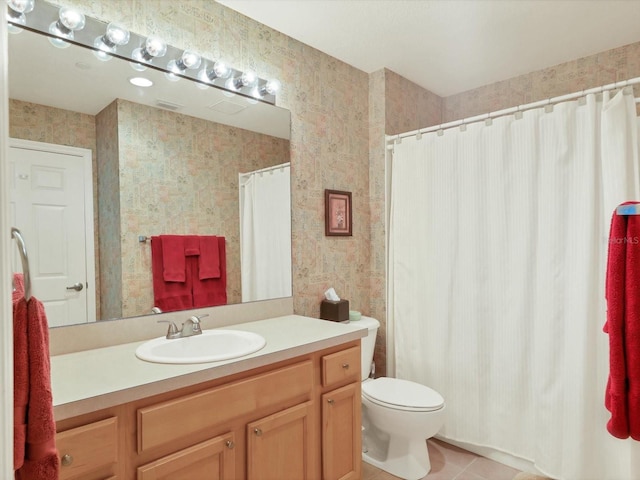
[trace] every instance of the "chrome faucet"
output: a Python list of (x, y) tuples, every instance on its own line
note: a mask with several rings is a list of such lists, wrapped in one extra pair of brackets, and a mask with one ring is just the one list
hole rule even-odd
[(159, 320), (158, 323), (169, 323), (168, 330), (166, 336), (167, 339), (175, 339), (188, 337), (202, 334), (202, 331), (200, 323), (200, 319), (209, 315), (207, 314), (197, 316), (191, 316), (182, 324), (182, 328), (179, 330), (174, 322), (166, 320)]

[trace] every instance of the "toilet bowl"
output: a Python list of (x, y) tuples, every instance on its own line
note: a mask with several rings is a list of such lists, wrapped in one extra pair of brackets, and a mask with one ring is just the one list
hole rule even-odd
[(441, 395), (429, 387), (407, 380), (385, 377), (373, 379), (369, 378), (369, 367), (373, 358), (373, 348), (379, 324), (377, 320), (363, 316), (360, 321), (365, 323), (369, 330), (368, 336), (362, 339), (362, 378), (363, 460), (398, 477), (408, 480), (422, 479), (431, 469), (426, 440), (436, 434), (444, 423), (445, 402)]

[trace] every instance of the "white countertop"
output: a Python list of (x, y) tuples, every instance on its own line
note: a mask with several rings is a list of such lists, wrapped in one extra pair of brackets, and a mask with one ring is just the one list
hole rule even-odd
[(60, 420), (172, 390), (223, 377), (359, 339), (366, 335), (367, 329), (356, 322), (338, 323), (295, 315), (280, 317), (223, 327), (229, 329), (250, 331), (262, 335), (266, 340), (266, 346), (255, 353), (236, 359), (208, 363), (180, 365), (152, 363), (138, 359), (135, 355), (136, 347), (145, 342), (135, 342), (51, 357), (51, 377), (55, 419)]

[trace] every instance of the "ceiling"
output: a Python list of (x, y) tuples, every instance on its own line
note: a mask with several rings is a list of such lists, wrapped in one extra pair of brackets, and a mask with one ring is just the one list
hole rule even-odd
[(447, 96), (635, 42), (640, 41), (640, 0), (216, 0), (224, 5), (368, 73), (387, 68), (440, 96)]

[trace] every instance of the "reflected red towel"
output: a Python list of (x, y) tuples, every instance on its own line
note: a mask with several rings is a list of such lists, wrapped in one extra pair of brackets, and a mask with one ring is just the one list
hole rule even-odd
[(214, 236), (200, 236), (199, 239), (200, 252), (199, 267), (199, 280), (220, 278), (220, 259), (218, 237)]
[[(200, 280), (198, 275), (193, 275), (193, 295), (194, 307), (201, 307), (223, 305), (227, 304), (226, 283), (226, 252), (225, 237), (216, 237), (218, 245), (220, 276), (217, 278), (211, 278)], [(188, 260), (194, 262), (191, 264), (194, 272), (198, 272), (197, 257), (192, 257)]]
[(165, 282), (186, 282), (186, 269), (185, 250), (184, 237), (177, 235), (161, 235), (160, 238), (162, 242), (162, 252), (163, 278)]
[(607, 424), (607, 430), (616, 438), (633, 438), (640, 441), (640, 215), (618, 215), (613, 213), (610, 230), (605, 293), (607, 302), (607, 320), (603, 329), (609, 336), (610, 358), (610, 370), (605, 395), (605, 406), (611, 412), (611, 417)]
[[(26, 352), (27, 364), (19, 363), (14, 365), (15, 377), (21, 380), (15, 381), (15, 386), (21, 390), (18, 395), (23, 400), (25, 385), (21, 382), (25, 379), (24, 370), (28, 371), (26, 389), (28, 393), (28, 401), (25, 406), (26, 418), (26, 440), (22, 465), (16, 466), (16, 456), (14, 455), (15, 480), (57, 480), (59, 475), (59, 466), (58, 455), (55, 444), (55, 425), (50, 375), (49, 336), (47, 317), (42, 303), (33, 297), (27, 302), (23, 296), (16, 301), (14, 295), (14, 319), (16, 327), (21, 329), (27, 340), (18, 341), (19, 346)], [(13, 357), (24, 363), (25, 355), (19, 353)], [(14, 336), (21, 335), (16, 328)]]
[(201, 252), (200, 251), (200, 246), (199, 237), (194, 235), (190, 235), (188, 236), (184, 236), (185, 256), (199, 256)]
[[(152, 263), (152, 275), (154, 295), (154, 306), (158, 307), (164, 312), (181, 310), (193, 308), (192, 285), (192, 277), (191, 272), (187, 273), (187, 265), (186, 260), (184, 270), (185, 278), (183, 282), (165, 281), (163, 264), (164, 236), (153, 236), (151, 241)], [(185, 260), (184, 253), (182, 259)]]

